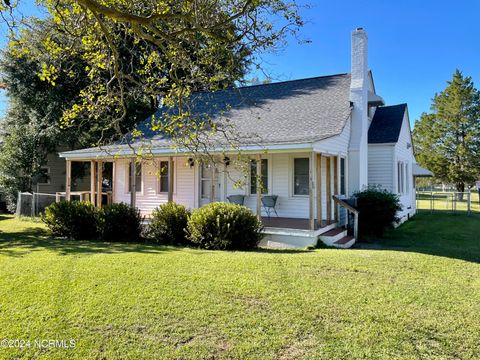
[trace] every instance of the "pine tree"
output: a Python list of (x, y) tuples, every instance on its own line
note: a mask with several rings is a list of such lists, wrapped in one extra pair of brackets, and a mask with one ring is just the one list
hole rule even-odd
[(414, 136), (416, 157), (419, 163), (432, 171), (437, 178), (444, 182), (451, 183), (455, 185), (458, 192), (465, 192), (465, 185), (471, 185), (480, 177), (480, 92), (475, 88), (471, 77), (464, 77), (461, 71), (457, 69), (445, 90), (435, 95), (432, 103), (431, 114), (423, 113), (415, 125)]

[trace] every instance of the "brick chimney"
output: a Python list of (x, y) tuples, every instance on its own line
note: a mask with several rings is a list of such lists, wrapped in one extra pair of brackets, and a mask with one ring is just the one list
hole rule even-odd
[(353, 105), (352, 113), (351, 130), (348, 167), (349, 171), (349, 193), (350, 195), (368, 185), (368, 84), (368, 36), (366, 32), (363, 28), (357, 28), (352, 34), (351, 63), (351, 76), (350, 99)]

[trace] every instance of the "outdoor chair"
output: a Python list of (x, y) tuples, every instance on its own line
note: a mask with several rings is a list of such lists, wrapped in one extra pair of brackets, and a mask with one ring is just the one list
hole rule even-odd
[(276, 210), (276, 206), (278, 197), (277, 195), (272, 195), (270, 196), (263, 196), (261, 200), (264, 209), (267, 214), (268, 218), (270, 218), (271, 211), (272, 213), (273, 211), (278, 218), (278, 214)]
[(243, 195), (231, 195), (227, 197), (227, 199), (230, 203), (240, 205), (244, 205), (245, 196)]

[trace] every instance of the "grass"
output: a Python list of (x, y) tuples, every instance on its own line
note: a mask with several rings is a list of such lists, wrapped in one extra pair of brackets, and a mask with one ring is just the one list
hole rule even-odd
[(89, 359), (134, 358), (150, 359), (173, 358), (252, 358), (256, 359), (337, 358), (435, 358), (480, 358), (480, 220), (478, 216), (422, 214), (388, 234), (387, 238), (367, 249), (298, 251), (219, 252), (144, 245), (68, 241), (48, 238), (42, 224), (0, 216), (0, 339), (75, 339), (77, 347), (68, 349), (48, 348), (0, 349), (0, 358)]
[[(462, 200), (455, 200), (455, 194), (452, 192), (439, 192), (421, 191), (417, 191), (417, 209), (422, 210), (446, 211), (453, 212), (468, 212), (468, 195), (465, 193)], [(476, 189), (471, 191), (471, 196), (470, 211), (480, 213), (480, 204), (478, 191)]]

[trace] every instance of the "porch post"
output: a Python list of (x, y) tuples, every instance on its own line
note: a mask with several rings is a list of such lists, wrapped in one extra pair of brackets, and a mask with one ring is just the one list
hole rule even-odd
[(173, 158), (174, 157), (170, 156), (168, 158), (168, 202), (173, 202), (174, 182), (174, 173), (173, 162)]
[(96, 201), (95, 196), (96, 192), (95, 190), (96, 184), (96, 180), (95, 182), (96, 176), (96, 162), (97, 161), (91, 160), (90, 165), (90, 191), (90, 201), (95, 207)]
[(256, 179), (257, 183), (256, 190), (256, 214), (258, 219), (261, 220), (261, 195), (263, 186), (262, 183), (262, 167), (261, 154), (257, 154), (256, 159)]
[[(339, 193), (338, 184), (338, 162), (339, 158), (340, 157), (336, 156), (333, 158), (334, 164), (334, 180), (333, 195), (337, 195)], [(334, 220), (337, 221), (339, 220), (339, 212), (338, 205), (335, 204), (334, 213)]]
[(315, 230), (315, 226), (314, 203), (315, 194), (314, 193), (314, 176), (315, 162), (314, 164), (315, 158), (315, 154), (312, 150), (312, 153), (310, 154), (309, 165), (309, 226), (310, 230)]
[(71, 160), (66, 160), (66, 201), (70, 201), (71, 199)]
[(132, 159), (130, 163), (130, 205), (133, 209), (134, 208), (136, 207), (136, 172), (135, 159)]
[(98, 161), (97, 164), (97, 207), (102, 207), (102, 192), (103, 174), (103, 163), (102, 161)]
[(317, 182), (316, 186), (317, 206), (317, 219), (318, 227), (322, 227), (322, 173), (322, 156), (321, 154), (317, 154), (316, 159), (316, 180)]
[(332, 218), (331, 213), (332, 213), (332, 209), (331, 204), (332, 206), (331, 179), (331, 158), (329, 155), (326, 159), (326, 193), (327, 199), (326, 203), (327, 207), (327, 221), (329, 224)]

